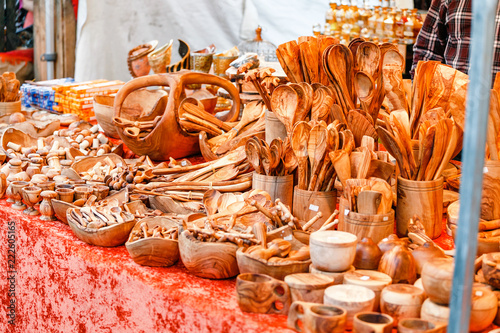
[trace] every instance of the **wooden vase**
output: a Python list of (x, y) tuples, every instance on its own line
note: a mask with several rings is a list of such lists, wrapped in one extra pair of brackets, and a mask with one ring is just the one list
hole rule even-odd
[(410, 251), (404, 246), (398, 245), (383, 254), (379, 264), (378, 271), (382, 272), (388, 275), (392, 278), (393, 283), (406, 283), (413, 284), (416, 280), (416, 263)]

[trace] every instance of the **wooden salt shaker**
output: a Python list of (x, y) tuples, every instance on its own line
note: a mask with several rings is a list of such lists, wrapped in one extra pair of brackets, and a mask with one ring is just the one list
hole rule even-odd
[(299, 273), (286, 276), (284, 280), (290, 288), (292, 302), (301, 301), (315, 303), (323, 303), (324, 293), (326, 288), (334, 284), (334, 279), (326, 275), (309, 273)]

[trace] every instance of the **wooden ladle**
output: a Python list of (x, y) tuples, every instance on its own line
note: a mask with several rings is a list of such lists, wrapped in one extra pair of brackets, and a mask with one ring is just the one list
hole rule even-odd
[(311, 167), (311, 175), (308, 190), (311, 191), (314, 189), (318, 177), (318, 173), (326, 152), (328, 140), (328, 132), (327, 127), (320, 123), (311, 128), (307, 147), (309, 159)]
[(294, 124), (296, 111), (300, 108), (301, 102), (300, 98), (295, 89), (288, 85), (279, 85), (273, 92), (271, 98), (271, 102), (272, 110), (277, 118), (283, 123), (287, 131), (288, 135), (292, 132)]
[(204, 193), (203, 198), (203, 203), (205, 207), (206, 212), (209, 217), (217, 213), (218, 207), (218, 201), (221, 195), (220, 191), (214, 190), (209, 190)]

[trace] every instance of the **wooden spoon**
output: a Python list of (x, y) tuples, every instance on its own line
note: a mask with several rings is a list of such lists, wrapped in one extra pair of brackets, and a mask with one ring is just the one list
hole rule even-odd
[(204, 193), (203, 198), (203, 203), (205, 207), (206, 213), (207, 211), (207, 216), (210, 216), (216, 214), (218, 209), (218, 201), (221, 195), (220, 191), (214, 190), (209, 190)]
[(298, 161), (298, 185), (299, 189), (306, 190), (308, 165), (307, 161), (308, 157), (308, 147), (309, 135), (311, 128), (308, 123), (301, 121), (303, 122), (299, 122), (294, 126), (291, 137), (291, 146), (296, 157)]
[(303, 92), (303, 95), (300, 94), (299, 91), (296, 86), (292, 86), (297, 92), (300, 98), (301, 96), (304, 100), (304, 110), (301, 114), (301, 110), (297, 110), (295, 115), (294, 122), (295, 123), (299, 121), (305, 120), (311, 109), (314, 98), (314, 91), (312, 87), (309, 83), (305, 82), (300, 82), (298, 84)]
[(337, 173), (338, 177), (344, 187), (346, 185), (346, 181), (351, 178), (351, 173), (350, 158), (348, 153), (344, 150), (337, 150), (328, 154), (334, 167)]
[(375, 82), (378, 78), (379, 74), (380, 58), (380, 50), (377, 44), (370, 42), (364, 42), (359, 45), (356, 53), (357, 63), (359, 71), (365, 72), (372, 77)]
[[(449, 133), (449, 138), (444, 155), (440, 164), (437, 170), (433, 179), (435, 180), (439, 178), (441, 175), (443, 171), (448, 164), (451, 158), (457, 144), (458, 138), (458, 129), (456, 124), (452, 121), (452, 123), (451, 136)], [(449, 127), (448, 130), (450, 130)]]
[(417, 176), (417, 181), (420, 181), (424, 179), (426, 170), (429, 162), (431, 158), (433, 149), (436, 130), (436, 125), (431, 125), (427, 130), (424, 137), (421, 138), (422, 144), (420, 147), (419, 156), (420, 154), (420, 167)]
[(252, 139), (251, 139), (249, 140), (248, 140), (245, 146), (245, 151), (248, 161), (252, 166), (257, 173), (261, 174), (265, 173), (264, 172), (260, 158), (260, 149)]
[(384, 146), (387, 150), (396, 160), (401, 172), (401, 176), (406, 179), (411, 179), (410, 174), (410, 170), (407, 158), (407, 156), (403, 155), (403, 149), (399, 143), (396, 139), (387, 129), (381, 127), (377, 127), (377, 132)]
[(318, 124), (311, 128), (307, 147), (310, 164), (311, 175), (308, 190), (311, 191), (314, 189), (318, 177), (318, 173), (320, 169), (321, 162), (323, 161), (326, 152), (327, 146), (328, 132), (327, 127), (321, 124)]
[(294, 88), (288, 85), (279, 85), (273, 92), (271, 98), (271, 102), (272, 110), (277, 118), (283, 123), (287, 131), (288, 135), (292, 132), (294, 124), (296, 111), (299, 110), (302, 101)]

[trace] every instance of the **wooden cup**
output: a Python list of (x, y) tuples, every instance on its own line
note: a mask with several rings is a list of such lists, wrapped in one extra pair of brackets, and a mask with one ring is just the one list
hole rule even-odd
[(284, 282), (263, 274), (245, 273), (238, 275), (236, 283), (236, 293), (238, 304), (241, 310), (245, 312), (276, 314), (287, 314), (290, 306), (290, 293), (288, 285)]
[(415, 318), (407, 318), (402, 320), (398, 323), (397, 332), (400, 333), (436, 333), (440, 332), (446, 328), (439, 327), (435, 324), (429, 321)]
[(90, 195), (92, 194), (93, 190), (92, 188), (84, 186), (76, 186), (74, 189), (75, 197), (75, 201), (80, 199), (87, 200)]
[(420, 318), (421, 307), (424, 300), (424, 292), (420, 288), (407, 284), (393, 284), (385, 287), (382, 291), (380, 297), (380, 306), (381, 312), (390, 315), (394, 321), (394, 326), (396, 326), (399, 321), (405, 318)]
[(393, 318), (387, 314), (383, 314), (374, 312), (363, 312), (355, 315), (353, 322), (353, 333), (391, 333), (393, 326)]
[(74, 189), (68, 188), (56, 188), (56, 192), (58, 196), (58, 200), (64, 201), (65, 202), (72, 203), (74, 200)]
[(436, 180), (428, 181), (418, 181), (408, 180), (398, 176), (397, 187), (397, 204), (396, 208), (397, 228), (398, 236), (406, 236), (408, 233), (408, 224), (410, 219), (417, 215), (420, 219), (424, 226), (426, 235), (433, 239), (437, 238), (441, 235), (442, 229), (443, 207), (443, 176)]
[[(292, 304), (288, 316), (287, 326), (299, 332), (310, 333), (343, 333), (345, 329), (347, 311), (341, 307), (325, 305), (298, 301)], [(303, 325), (298, 325), (300, 321)]]

